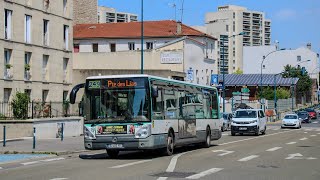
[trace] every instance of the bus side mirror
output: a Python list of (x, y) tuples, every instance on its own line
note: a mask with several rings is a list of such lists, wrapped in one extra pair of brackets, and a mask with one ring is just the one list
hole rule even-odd
[(152, 86), (151, 89), (151, 93), (152, 97), (156, 98), (157, 96), (158, 98), (158, 87), (156, 86)]
[(80, 84), (76, 85), (71, 91), (70, 93), (70, 97), (69, 100), (70, 98), (70, 103), (73, 104), (74, 104), (76, 99), (76, 95), (80, 88), (84, 88), (85, 84)]

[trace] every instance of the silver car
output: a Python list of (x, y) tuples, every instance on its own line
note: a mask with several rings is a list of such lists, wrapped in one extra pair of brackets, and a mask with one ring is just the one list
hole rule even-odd
[(221, 129), (222, 133), (224, 131), (230, 130), (231, 127), (232, 115), (231, 113), (223, 113), (223, 124)]

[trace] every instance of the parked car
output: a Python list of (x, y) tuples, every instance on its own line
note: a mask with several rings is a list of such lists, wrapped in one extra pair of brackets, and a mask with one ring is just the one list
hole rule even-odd
[(262, 109), (237, 109), (232, 118), (231, 129), (231, 134), (233, 137), (237, 133), (243, 134), (244, 133), (253, 133), (257, 136), (261, 135), (260, 134), (260, 133), (265, 134), (266, 132), (266, 118), (264, 113)]
[(317, 119), (317, 115), (316, 111), (312, 108), (307, 108), (304, 110), (308, 112), (310, 117), (312, 118), (310, 119)]
[(230, 113), (223, 113), (222, 117), (223, 115), (223, 120), (222, 131), (225, 131), (230, 130), (231, 126), (232, 114)]
[(283, 119), (282, 122), (281, 128), (291, 127), (296, 128), (301, 128), (301, 121), (299, 119), (298, 115), (294, 113), (290, 113), (292, 114), (286, 114)]
[(311, 123), (311, 119), (308, 112), (306, 111), (301, 111), (297, 112), (297, 113), (299, 120), (301, 120), (302, 123)]

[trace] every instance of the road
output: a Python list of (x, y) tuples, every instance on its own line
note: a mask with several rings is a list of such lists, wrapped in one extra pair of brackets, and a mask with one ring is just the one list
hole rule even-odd
[(183, 148), (179, 148), (173, 156), (157, 156), (153, 154), (145, 154), (141, 152), (134, 152), (124, 153), (117, 159), (109, 159), (104, 151), (93, 151), (89, 154), (74, 154), (70, 155), (2, 164), (0, 164), (0, 174), (1, 180), (25, 179), (44, 180), (67, 180), (90, 179), (140, 179), (153, 180), (178, 179), (182, 178), (189, 179), (212, 179), (263, 180), (267, 179), (296, 180), (320, 180), (320, 124), (319, 120), (314, 120), (312, 124), (303, 124), (303, 128), (298, 130), (294, 129), (280, 129), (280, 125), (268, 125), (267, 135), (255, 136), (248, 135), (240, 136), (231, 136), (229, 132), (224, 132), (223, 136), (220, 140), (211, 142), (215, 145), (209, 148), (198, 148), (194, 146)]

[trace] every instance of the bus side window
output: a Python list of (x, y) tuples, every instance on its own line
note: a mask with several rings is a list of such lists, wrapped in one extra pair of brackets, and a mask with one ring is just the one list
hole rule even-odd
[(218, 100), (216, 92), (215, 94), (214, 92), (211, 96), (211, 106), (212, 118), (217, 119), (215, 118), (219, 118), (218, 115), (218, 110), (219, 106), (218, 105)]
[(162, 93), (162, 89), (160, 87), (158, 90), (158, 95), (157, 97), (153, 97), (152, 102), (153, 103), (152, 106), (152, 110), (153, 114), (152, 115), (152, 119), (156, 120), (160, 120), (164, 119), (164, 102)]

